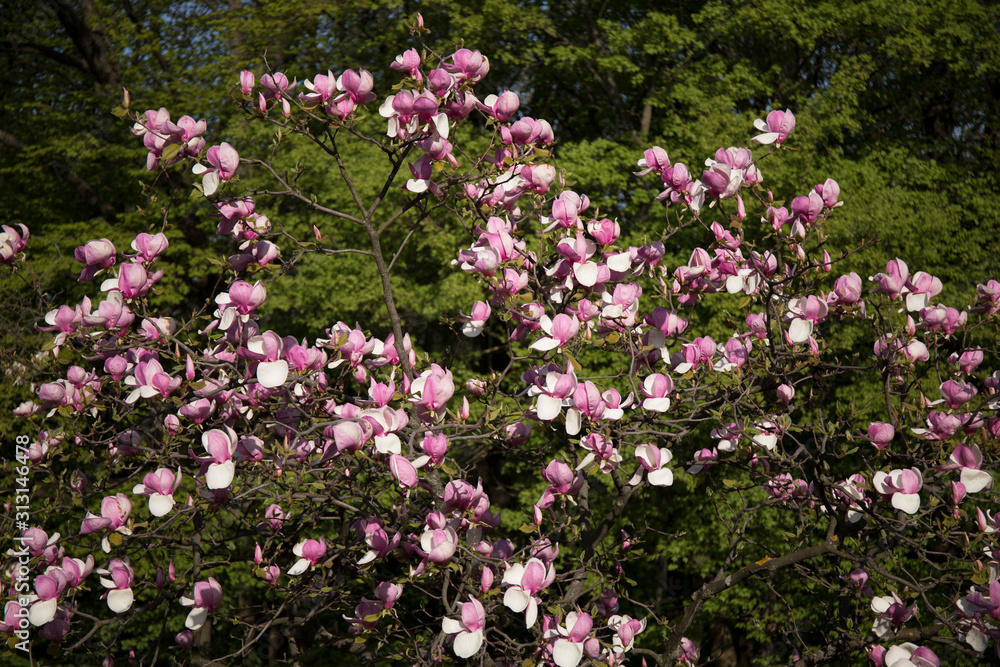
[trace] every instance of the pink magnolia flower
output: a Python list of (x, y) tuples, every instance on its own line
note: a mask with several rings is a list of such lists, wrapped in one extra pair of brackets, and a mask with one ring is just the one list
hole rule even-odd
[(27, 617), (31, 625), (42, 626), (50, 622), (56, 616), (59, 598), (64, 591), (68, 584), (68, 579), (62, 571), (57, 568), (35, 577), (34, 583), (35, 593), (27, 596), (30, 606)]
[(815, 185), (815, 192), (821, 196), (825, 207), (832, 208), (843, 206), (843, 201), (838, 201), (840, 194), (839, 184), (832, 179), (828, 179), (822, 184)]
[(880, 422), (872, 422), (869, 426), (867, 432), (868, 434), (867, 439), (880, 450), (884, 450), (894, 438), (895, 432), (894, 428), (891, 424)]
[(655, 146), (645, 151), (643, 157), (636, 163), (643, 170), (638, 172), (634, 172), (636, 176), (644, 176), (655, 171), (662, 172), (671, 166), (667, 152), (659, 146)]
[[(976, 348), (964, 350), (960, 356), (956, 360), (960, 370), (965, 373), (971, 373), (984, 361), (984, 353), (981, 347)], [(950, 358), (949, 363), (954, 363)]]
[(243, 95), (249, 95), (254, 87), (255, 83), (255, 76), (253, 72), (247, 71), (240, 71), (240, 88)]
[(956, 433), (963, 426), (963, 420), (958, 415), (934, 411), (929, 413), (926, 421), (928, 429), (919, 428), (911, 429), (915, 435), (921, 436), (928, 440), (946, 440)]
[(429, 529), (422, 533), (420, 540), (420, 548), (428, 561), (440, 565), (449, 562), (454, 555), (457, 548), (459, 538), (455, 530), (449, 526), (442, 528)]
[(271, 530), (276, 532), (276, 531), (280, 530), (284, 522), (285, 516), (283, 509), (278, 504), (272, 504), (266, 509), (265, 514), (266, 523)]
[(480, 335), (485, 324), (491, 314), (491, 308), (486, 302), (478, 301), (472, 307), (471, 315), (466, 316), (463, 312), (461, 315), (466, 321), (462, 328), (463, 335), (470, 337), (476, 337)]
[(418, 484), (418, 477), (415, 466), (406, 458), (398, 454), (391, 454), (389, 462), (390, 472), (402, 488), (407, 489), (412, 488)]
[(642, 388), (642, 392), (645, 397), (642, 403), (642, 407), (647, 410), (654, 412), (665, 412), (670, 409), (671, 401), (668, 395), (673, 392), (674, 388), (673, 382), (669, 376), (658, 373), (647, 376), (643, 382)]
[(539, 321), (541, 329), (548, 335), (538, 340), (529, 347), (533, 349), (544, 352), (560, 348), (579, 333), (580, 322), (575, 315), (557, 314), (554, 319), (550, 319), (547, 315), (543, 315)]
[[(107, 496), (102, 500), (101, 509), (101, 517), (88, 511), (87, 515), (81, 525), (80, 534), (88, 534), (101, 531), (116, 532), (126, 536), (132, 533), (126, 525), (132, 506), (130, 500), (123, 494), (119, 493), (114, 496)], [(102, 541), (102, 547), (105, 553), (110, 553), (111, 545), (106, 534)]]
[(203, 626), (210, 612), (218, 610), (221, 604), (222, 594), (222, 587), (212, 576), (206, 581), (197, 581), (194, 586), (194, 598), (180, 597), (181, 606), (192, 607), (185, 621), (185, 626), (195, 632)]
[(601, 472), (610, 473), (622, 459), (618, 451), (614, 446), (611, 440), (600, 434), (592, 433), (581, 439), (580, 446), (589, 453), (577, 465), (577, 470), (581, 470), (597, 459)]
[(504, 605), (515, 612), (526, 611), (525, 621), (527, 629), (533, 627), (537, 618), (539, 599), (536, 594), (546, 588), (554, 581), (555, 573), (553, 566), (549, 565), (547, 571), (544, 563), (539, 558), (532, 558), (524, 565), (517, 563), (511, 565), (504, 574), (501, 585), (509, 586), (504, 597)]
[(953, 409), (958, 409), (978, 394), (977, 388), (970, 383), (963, 381), (948, 380), (940, 385), (940, 392), (948, 406)]
[(693, 641), (683, 636), (679, 646), (681, 652), (676, 661), (684, 667), (695, 667), (699, 661), (699, 648)]
[(274, 75), (268, 74), (263, 75), (261, 79), (261, 84), (268, 92), (268, 96), (274, 100), (282, 99), (284, 94), (288, 94), (297, 86), (297, 80), (289, 83), (286, 74), (277, 71)]
[[(852, 273), (840, 277), (835, 281), (833, 294), (828, 297), (828, 302), (832, 305), (835, 303), (853, 304), (861, 301), (862, 285), (860, 276), (856, 273)], [(831, 296), (836, 296), (836, 301), (831, 300)]]
[(474, 51), (463, 48), (456, 51), (451, 57), (451, 63), (446, 62), (442, 64), (443, 68), (454, 75), (459, 80), (474, 83), (483, 78), (488, 72), (490, 67), (488, 58), (482, 55), (478, 50)]
[(569, 465), (560, 460), (556, 459), (550, 462), (542, 472), (542, 476), (550, 485), (546, 490), (537, 505), (542, 508), (550, 506), (555, 499), (553, 494), (574, 495), (581, 490), (584, 482), (583, 473), (575, 473)]
[(7, 225), (3, 225), (0, 234), (0, 264), (11, 264), (25, 247), (30, 234), (27, 227), (22, 224), (17, 224), (21, 231), (20, 234), (13, 228)]
[(116, 263), (116, 248), (108, 239), (104, 239), (88, 241), (85, 245), (77, 247), (74, 252), (75, 259), (85, 265), (78, 280), (83, 281), (89, 281), (102, 269), (109, 268)]
[(446, 370), (436, 364), (432, 364), (430, 369), (425, 371), (411, 383), (410, 393), (414, 395), (410, 400), (417, 408), (422, 419), (433, 421), (443, 419), (447, 402), (454, 396), (454, 384), (451, 370)]
[(582, 419), (585, 415), (590, 421), (596, 421), (602, 417), (607, 407), (599, 388), (591, 381), (577, 384), (572, 397), (572, 406), (567, 410), (566, 425), (567, 433), (571, 435), (578, 434), (582, 425)]
[(805, 196), (795, 197), (791, 204), (791, 212), (794, 219), (797, 223), (801, 223), (803, 226), (799, 233), (804, 235), (804, 229), (811, 223), (816, 221), (822, 212), (824, 204), (823, 199), (817, 192), (814, 191)]
[(646, 619), (640, 620), (634, 619), (627, 615), (613, 615), (608, 620), (608, 626), (616, 633), (613, 639), (613, 644), (615, 653), (624, 653), (630, 651), (633, 646), (635, 636), (641, 632), (646, 628)]
[(710, 336), (696, 337), (691, 343), (684, 345), (679, 353), (674, 353), (671, 357), (670, 362), (673, 366), (673, 370), (678, 373), (686, 373), (702, 365), (712, 366), (714, 356), (717, 350), (717, 346)]
[(171, 511), (175, 502), (173, 496), (179, 486), (183, 476), (179, 466), (176, 475), (169, 468), (160, 468), (144, 477), (143, 483), (135, 485), (132, 492), (138, 495), (149, 496), (149, 509), (151, 514), (156, 517), (162, 517)]
[(364, 531), (364, 538), (369, 549), (358, 562), (358, 565), (364, 565), (378, 558), (383, 558), (396, 549), (399, 544), (402, 536), (398, 533), (390, 540), (387, 534), (377, 522), (373, 521), (359, 522), (354, 526)]
[(213, 146), (207, 150), (206, 158), (212, 168), (205, 166), (199, 163), (192, 168), (192, 172), (203, 177), (203, 191), (206, 196), (210, 196), (217, 191), (221, 183), (232, 178), (239, 166), (239, 153), (229, 144), (225, 142), (218, 146)]
[(543, 194), (549, 191), (558, 174), (557, 170), (553, 165), (543, 164), (524, 165), (518, 173), (520, 177), (524, 182), (524, 187), (526, 191)]
[(829, 310), (827, 302), (815, 296), (809, 296), (805, 298), (794, 298), (789, 301), (786, 318), (790, 320), (789, 335), (790, 340), (796, 344), (806, 342), (813, 333), (815, 325), (822, 321), (827, 315)]
[(488, 115), (502, 122), (506, 122), (511, 119), (518, 109), (520, 104), (518, 96), (511, 91), (507, 90), (502, 92), (499, 96), (495, 95), (489, 95), (485, 99), (479, 106), (482, 111)]
[(654, 445), (647, 443), (639, 445), (636, 449), (635, 456), (641, 465), (630, 481), (629, 485), (636, 485), (640, 483), (645, 471), (649, 483), (654, 486), (669, 486), (673, 484), (673, 472), (665, 466), (672, 460), (672, 454), (668, 448), (658, 448)]
[(105, 594), (109, 608), (116, 613), (122, 613), (132, 607), (134, 596), (131, 588), (134, 578), (134, 573), (127, 558), (123, 560), (115, 558), (110, 563), (107, 569), (98, 569), (97, 573), (101, 575), (100, 582), (105, 588), (109, 589)]
[(871, 604), (871, 610), (879, 614), (874, 623), (872, 630), (876, 636), (881, 637), (890, 631), (892, 627), (901, 625), (914, 616), (917, 610), (915, 605), (908, 608), (894, 592), (891, 596), (873, 597)]
[(924, 647), (917, 647), (914, 643), (908, 642), (891, 647), (885, 652), (883, 658), (885, 667), (940, 667), (940, 660), (931, 649)]
[(151, 235), (146, 233), (141, 233), (132, 241), (131, 246), (137, 253), (136, 258), (144, 262), (152, 262), (169, 247), (169, 242), (164, 233), (160, 232), (155, 235)]
[(259, 280), (252, 286), (245, 281), (240, 280), (233, 283), (227, 292), (217, 295), (215, 300), (221, 313), (217, 314), (221, 319), (219, 328), (224, 331), (229, 330), (234, 323), (238, 322), (246, 323), (255, 310), (266, 300), (266, 288)]
[(212, 490), (229, 488), (232, 483), (235, 473), (235, 463), (232, 459), (236, 451), (238, 440), (235, 432), (227, 426), (223, 426), (222, 429), (212, 429), (202, 434), (202, 444), (209, 456), (204, 459), (199, 459), (202, 463), (201, 474), (205, 475), (208, 488)]
[(589, 613), (570, 611), (566, 616), (565, 626), (557, 626), (548, 630), (544, 633), (545, 639), (554, 640), (551, 650), (553, 662), (559, 667), (576, 667), (582, 659), (584, 651), (584, 645), (593, 628), (593, 620)]
[(987, 470), (982, 470), (983, 456), (979, 446), (974, 443), (970, 446), (965, 444), (958, 444), (949, 456), (949, 464), (941, 468), (946, 470), (953, 469), (961, 470), (960, 480), (966, 492), (975, 493), (985, 490), (989, 490), (993, 484), (992, 474)]
[(907, 310), (911, 312), (918, 311), (928, 306), (931, 299), (940, 294), (943, 288), (942, 282), (937, 278), (922, 271), (919, 271), (911, 277), (907, 284), (905, 301)]
[(921, 472), (918, 468), (893, 470), (888, 473), (880, 471), (875, 473), (873, 480), (873, 487), (885, 497), (890, 498), (892, 506), (909, 514), (915, 514), (919, 508), (920, 502), (919, 492), (922, 487), (923, 481)]
[(551, 421), (557, 418), (565, 405), (569, 404), (570, 398), (576, 390), (577, 380), (572, 368), (568, 368), (566, 373), (559, 372), (558, 367), (553, 364), (545, 368), (532, 371), (533, 375), (529, 380), (526, 376), (521, 377), (533, 385), (528, 389), (528, 396), (537, 396), (535, 408), (537, 418), (541, 421)]
[(130, 404), (135, 403), (139, 397), (146, 398), (151, 398), (156, 396), (167, 397), (181, 385), (181, 378), (171, 376), (165, 373), (158, 359), (151, 356), (138, 363), (134, 369), (133, 374), (125, 378), (125, 383), (135, 388), (124, 401)]
[(889, 296), (890, 299), (894, 300), (900, 296), (904, 291), (906, 284), (909, 279), (909, 271), (907, 266), (903, 260), (897, 258), (888, 262), (886, 268), (886, 273), (881, 273), (869, 279), (878, 283), (875, 291), (881, 292)]
[(754, 127), (764, 133), (751, 139), (763, 145), (774, 144), (780, 145), (784, 143), (795, 127), (795, 118), (792, 112), (787, 109), (783, 112), (778, 110), (771, 111), (766, 117), (766, 121), (759, 119), (755, 120)]
[[(1000, 312), (1000, 283), (996, 280), (990, 280), (983, 284), (977, 284), (977, 290), (976, 309), (989, 315)], [(2, 257), (2, 245), (0, 245), (0, 257)]]
[(287, 574), (291, 576), (298, 576), (302, 574), (311, 567), (317, 565), (322, 560), (326, 553), (326, 545), (324, 537), (319, 540), (308, 539), (293, 546), (293, 553), (300, 558), (288, 569)]
[(455, 636), (453, 650), (458, 658), (469, 658), (476, 654), (481, 647), (484, 639), (485, 617), (485, 611), (481, 603), (470, 595), (470, 601), (462, 604), (461, 609), (461, 621), (446, 617), (442, 619), (442, 631), (446, 634)]
[(404, 72), (416, 79), (418, 86), (422, 81), (422, 76), (419, 69), (421, 62), (421, 58), (419, 52), (415, 49), (408, 49), (403, 53), (395, 57), (394, 61), (390, 64), (390, 68), (396, 70)]
[(966, 325), (968, 316), (967, 311), (958, 311), (956, 308), (940, 305), (936, 306), (931, 306), (921, 309), (919, 316), (923, 326), (930, 331), (942, 330), (949, 336), (954, 334)]

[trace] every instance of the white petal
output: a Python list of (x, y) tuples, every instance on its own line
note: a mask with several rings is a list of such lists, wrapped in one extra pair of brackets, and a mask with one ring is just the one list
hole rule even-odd
[(401, 443), (399, 438), (395, 433), (382, 436), (376, 436), (374, 439), (376, 450), (382, 454), (401, 454)]
[(813, 330), (813, 325), (811, 321), (799, 318), (795, 318), (792, 322), (789, 328), (789, 338), (792, 343), (801, 343), (807, 341)]
[(574, 642), (564, 639), (560, 639), (555, 642), (552, 653), (553, 660), (558, 667), (576, 667), (582, 658), (583, 652), (583, 644)]
[(429, 187), (429, 181), (426, 179), (409, 179), (406, 183), (406, 190), (407, 190), (413, 193), (421, 193), (427, 191)]
[(542, 352), (553, 350), (559, 346), (559, 341), (551, 337), (543, 337), (531, 345), (530, 348)]
[(304, 573), (309, 567), (310, 561), (304, 558), (300, 558), (287, 572), (288, 575), (293, 576), (298, 576)]
[(914, 514), (918, 511), (920, 504), (920, 499), (919, 494), (910, 494), (894, 493), (891, 502), (895, 508), (910, 514)]
[(31, 624), (36, 626), (40, 626), (49, 622), (54, 618), (57, 608), (58, 599), (54, 598), (49, 600), (33, 603), (28, 611), (28, 619)]
[(454, 644), (454, 651), (457, 657), (462, 658), (468, 658), (476, 654), (482, 646), (483, 640), (483, 630), (481, 629), (474, 632), (470, 632), (464, 631), (457, 634)]
[(760, 144), (765, 145), (771, 144), (775, 142), (779, 136), (778, 133), (771, 132), (765, 133), (752, 138), (751, 140)]
[(465, 322), (462, 328), (463, 335), (471, 338), (479, 336), (483, 330), (484, 322), (476, 321)]
[(964, 468), (961, 474), (961, 483), (965, 486), (968, 493), (974, 493), (991, 488), (993, 481), (992, 475), (987, 471)]
[(596, 459), (596, 455), (592, 452), (587, 454), (581, 462), (577, 465), (576, 470), (578, 471), (585, 468)]
[(651, 485), (658, 486), (670, 486), (673, 482), (673, 472), (668, 468), (663, 468), (648, 474), (648, 480)]
[(648, 398), (643, 401), (642, 406), (644, 409), (655, 412), (665, 412), (669, 409), (671, 402), (668, 397), (663, 397), (659, 398)]
[(185, 621), (185, 626), (192, 631), (200, 629), (204, 624), (207, 618), (208, 610), (201, 607), (193, 607)]
[(230, 460), (223, 463), (214, 463), (210, 465), (206, 473), (206, 478), (209, 489), (221, 489), (229, 487), (234, 477), (235, 470), (235, 466), (234, 462)]
[(544, 421), (550, 421), (554, 419), (560, 414), (562, 407), (562, 400), (543, 394), (538, 396), (536, 403), (536, 413), (539, 420)]
[(450, 130), (449, 120), (446, 114), (440, 113), (433, 117), (433, 123), (440, 137), (444, 139), (448, 139)]
[(912, 654), (918, 647), (914, 644), (906, 641), (905, 643), (893, 646), (887, 652), (884, 657), (885, 664), (891, 666), (897, 661), (908, 661)]
[(586, 263), (574, 265), (573, 269), (575, 277), (580, 284), (587, 287), (591, 287), (596, 284), (598, 275), (598, 265), (593, 262), (586, 262)]
[(174, 505), (175, 501), (172, 495), (154, 494), (150, 495), (149, 508), (151, 514), (156, 517), (161, 517), (169, 513)]
[(526, 609), (530, 600), (530, 596), (524, 591), (518, 588), (511, 588), (507, 590), (504, 597), (504, 605), (515, 612), (520, 612)]
[(536, 623), (538, 607), (536, 599), (532, 596), (528, 603), (525, 620), (526, 622), (526, 627), (530, 629)]
[(205, 175), (203, 179), (203, 188), (205, 196), (209, 196), (213, 194), (218, 190), (219, 184), (219, 179), (218, 172), (213, 170)]
[(977, 628), (973, 626), (966, 635), (965, 640), (973, 649), (980, 652), (985, 651), (988, 645), (988, 637)]
[(906, 309), (910, 312), (918, 311), (928, 306), (930, 298), (928, 294), (911, 294), (906, 295)]
[(761, 433), (756, 435), (752, 439), (753, 443), (766, 449), (771, 450), (775, 448), (777, 440), (776, 436), (772, 434)]
[(132, 606), (134, 599), (133, 591), (129, 588), (127, 589), (113, 590), (108, 593), (107, 602), (109, 608), (116, 613), (121, 613), (128, 610)]
[(442, 631), (447, 634), (455, 634), (463, 631), (463, 626), (459, 621), (448, 617), (442, 618)]
[(289, 371), (288, 364), (284, 359), (271, 362), (263, 362), (258, 364), (257, 371), (257, 382), (266, 388), (274, 388), (283, 385), (288, 377)]
[(631, 267), (631, 255), (628, 253), (618, 253), (607, 258), (606, 263), (610, 270), (617, 272), (623, 272), (629, 270)]
[(581, 412), (575, 408), (571, 408), (567, 410), (566, 423), (566, 433), (569, 435), (577, 435), (580, 431), (582, 426), (581, 421)]

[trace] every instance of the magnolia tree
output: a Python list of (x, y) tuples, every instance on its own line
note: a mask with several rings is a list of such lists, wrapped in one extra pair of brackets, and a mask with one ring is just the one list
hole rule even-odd
[[(292, 660), (304, 664), (337, 650), (361, 664), (390, 659), (420, 665), (467, 659), (480, 664), (704, 664), (698, 645), (710, 603), (740, 586), (767, 591), (787, 621), (768, 630), (788, 643), (783, 663), (811, 664), (867, 654), (877, 666), (939, 665), (943, 659), (997, 653), (1000, 613), (1000, 523), (991, 470), (1000, 431), (996, 345), (1000, 283), (983, 281), (974, 304), (962, 309), (939, 303), (942, 282), (897, 258), (872, 279), (841, 272), (824, 243), (841, 203), (838, 183), (829, 179), (785, 204), (772, 198), (761, 169), (795, 142), (792, 111), (768, 113), (751, 148), (721, 148), (696, 170), (653, 146), (639, 159), (637, 176), (656, 182), (667, 220), (651, 240), (628, 246), (617, 221), (599, 215), (585, 194), (565, 189), (549, 149), (555, 138), (548, 122), (519, 115), (518, 94), (479, 90), (490, 61), (467, 47), (439, 55), (426, 47), (396, 56), (399, 84), (380, 92), (365, 69), (317, 74), (299, 84), (284, 73), (242, 73), (232, 93), (252, 122), (272, 125), (283, 139), (259, 157), (213, 137), (207, 122), (163, 108), (134, 115), (133, 134), (148, 148), (148, 170), (190, 178), (215, 209), (219, 234), (234, 237), (222, 290), (202, 311), (186, 317), (150, 311), (169, 214), (123, 249), (97, 238), (74, 251), (93, 296), (52, 310), (37, 327), (50, 335), (59, 375), (36, 382), (34, 398), (14, 410), (23, 419), (16, 461), (7, 462), (9, 549), (3, 559), (4, 631), (16, 656), (125, 656), (143, 663), (246, 664)], [(394, 299), (394, 262), (428, 215), (460, 219), (469, 236), (452, 263), (489, 296), (464, 306), (455, 335), (496, 337), (506, 361), (483, 376), (462, 378), (412, 346)], [(258, 315), (272, 281), (307, 253), (364, 255), (377, 267), (389, 330), (335, 322), (312, 343), (262, 328)], [(628, 578), (647, 559), (636, 546), (660, 540), (652, 526), (624, 518), (666, 493), (691, 496), (716, 524), (723, 557), (669, 611)], [(475, 451), (488, 446), (533, 468), (534, 501), (501, 511), (474, 472)], [(296, 140), (317, 146), (354, 205), (328, 207), (277, 163)], [(388, 168), (376, 196), (365, 198), (344, 156), (360, 143), (378, 149)], [(326, 217), (308, 238), (298, 238), (267, 214), (282, 199)], [(4, 227), (0, 255), (10, 274), (27, 271), (28, 229)], [(823, 388), (840, 383), (872, 390), (849, 406), (823, 404)], [(680, 237), (701, 239), (683, 266), (666, 265)], [(352, 231), (357, 247), (325, 246), (323, 234), (338, 225)], [(725, 310), (730, 337), (708, 336), (707, 314)], [(679, 542), (709, 518), (674, 517)], [(377, 136), (365, 132), (361, 116), (384, 118)], [(847, 329), (859, 340), (853, 352), (834, 342)], [(765, 514), (783, 528), (762, 536), (757, 526)]]

